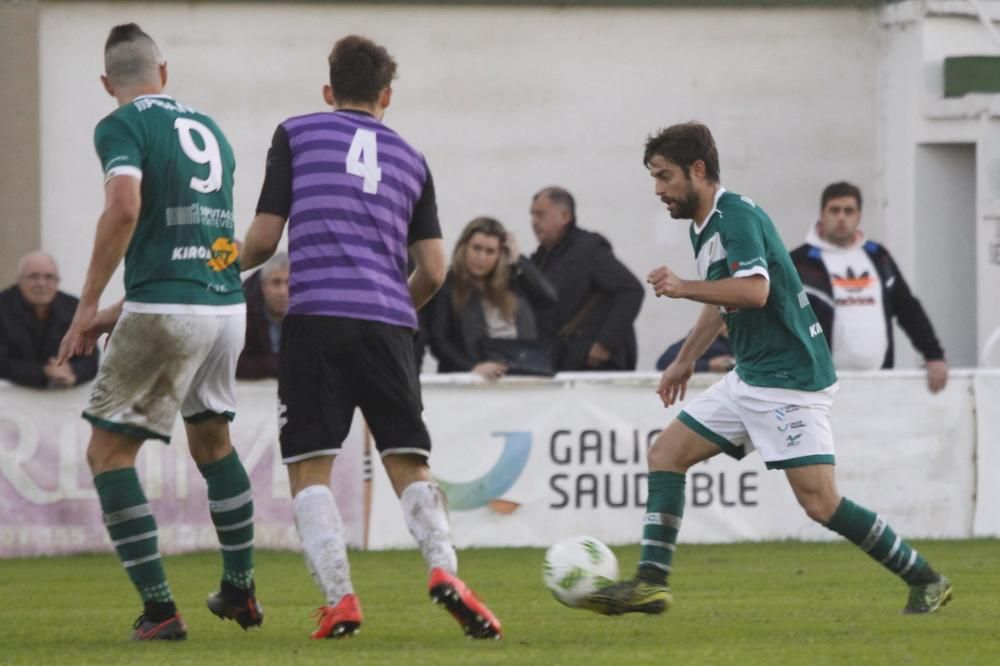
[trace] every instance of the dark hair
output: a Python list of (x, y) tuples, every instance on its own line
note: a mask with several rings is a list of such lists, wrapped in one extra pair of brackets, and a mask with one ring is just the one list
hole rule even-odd
[(862, 197), (861, 190), (856, 186), (850, 183), (843, 181), (830, 184), (824, 189), (821, 196), (821, 206), (820, 211), (824, 209), (829, 200), (836, 198), (849, 196), (855, 198), (859, 212), (862, 208)]
[(385, 48), (362, 36), (351, 35), (336, 42), (328, 58), (330, 83), (336, 101), (369, 104), (377, 102), (380, 93), (390, 85), (396, 74), (396, 63)]
[(544, 196), (554, 203), (567, 209), (570, 214), (570, 223), (576, 223), (575, 210), (575, 200), (569, 191), (561, 187), (555, 186), (551, 186), (543, 189), (538, 192), (533, 196), (532, 201), (536, 201), (540, 197)]
[(151, 37), (146, 33), (135, 23), (128, 23), (114, 26), (111, 30), (105, 44), (105, 52), (122, 43), (134, 41), (138, 38), (145, 38), (151, 40)]
[(686, 177), (689, 177), (689, 168), (699, 159), (704, 163), (707, 180), (718, 182), (720, 178), (720, 171), (718, 151), (711, 133), (707, 126), (699, 122), (693, 121), (674, 125), (647, 137), (643, 161), (647, 167), (654, 156), (660, 156), (681, 167)]

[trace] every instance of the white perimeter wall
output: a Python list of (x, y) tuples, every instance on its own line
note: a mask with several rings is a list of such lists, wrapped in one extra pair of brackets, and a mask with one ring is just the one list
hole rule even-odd
[[(935, 293), (937, 299), (955, 293), (961, 298), (966, 287), (948, 269), (928, 271), (916, 261), (921, 244), (913, 220), (919, 215), (920, 187), (915, 178), (918, 146), (960, 144), (975, 147), (975, 220), (966, 219), (962, 216), (942, 217), (939, 223), (964, 241), (975, 242), (976, 321), (963, 320), (962, 324), (975, 330), (979, 366), (1000, 367), (1000, 343), (987, 354), (984, 348), (991, 336), (1000, 335), (1000, 313), (996, 295), (1000, 289), (1000, 260), (991, 259), (992, 248), (1000, 244), (1000, 95), (972, 94), (950, 99), (944, 99), (944, 59), (951, 56), (1000, 55), (1000, 40), (994, 39), (965, 0), (929, 0), (888, 5), (882, 15), (885, 49), (879, 86), (882, 134), (880, 152), (885, 174), (883, 206), (884, 236), (902, 270), (919, 294)], [(995, 29), (1000, 31), (1000, 1), (988, 0), (978, 2)], [(914, 363), (917, 356), (902, 336), (897, 336), (903, 368)], [(950, 341), (942, 340), (947, 353)]]
[[(430, 467), (449, 497), (453, 534), (458, 546), (545, 546), (576, 534), (590, 534), (610, 544), (635, 544), (640, 535), (646, 497), (645, 447), (687, 402), (664, 409), (654, 394), (658, 373), (611, 373), (564, 373), (553, 379), (511, 378), (492, 385), (471, 374), (424, 377), (424, 413), (433, 442)], [(1000, 411), (1000, 370), (956, 371), (944, 392), (929, 394), (922, 371), (906, 371), (844, 373), (830, 418), (836, 441), (838, 489), (851, 499), (881, 513), (898, 532), (911, 538), (1000, 537)], [(110, 549), (96, 494), (84, 462), (90, 427), (78, 416), (89, 387), (44, 393), (0, 383), (0, 559)], [(728, 542), (748, 540), (835, 539), (835, 534), (810, 521), (796, 504), (783, 472), (766, 470), (758, 454), (738, 462), (723, 454), (693, 467), (688, 475), (682, 542)], [(277, 549), (298, 549), (285, 468), (280, 462), (275, 381), (238, 382), (238, 410), (231, 437), (253, 482), (256, 546)], [(217, 540), (204, 501), (204, 483), (188, 455), (182, 423), (178, 418), (169, 448), (154, 441), (144, 446), (136, 465), (157, 520), (165, 553), (216, 548)], [(379, 549), (414, 547), (398, 503), (375, 451), (371, 484), (364, 482), (366, 436), (359, 416), (334, 466), (331, 482), (350, 546)], [(689, 384), (688, 402), (719, 379), (719, 375), (699, 374)]]
[[(580, 225), (606, 234), (621, 259), (639, 276), (663, 262), (687, 276), (695, 275), (685, 224), (670, 220), (652, 193), (652, 183), (641, 163), (642, 144), (649, 131), (678, 121), (701, 119), (713, 129), (720, 147), (724, 185), (753, 197), (772, 215), (788, 246), (798, 245), (816, 215), (820, 189), (835, 179), (853, 180), (867, 192), (865, 226), (875, 239), (882, 235), (878, 133), (879, 17), (875, 11), (846, 9), (693, 10), (641, 8), (466, 7), (296, 4), (69, 2), (43, 4), (41, 20), (42, 240), (61, 264), (67, 291), (80, 290), (102, 201), (102, 179), (91, 141), (93, 126), (114, 104), (99, 85), (103, 43), (112, 24), (135, 20), (158, 41), (170, 65), (169, 93), (215, 116), (233, 144), (237, 157), (236, 212), (242, 237), (254, 212), (267, 147), (275, 125), (287, 116), (322, 109), (320, 89), (326, 78), (326, 56), (336, 38), (357, 31), (386, 44), (398, 60), (400, 77), (386, 121), (425, 152), (435, 176), (445, 237), (450, 248), (463, 224), (476, 215), (495, 215), (517, 233), (526, 251), (535, 248), (527, 214), (531, 195), (545, 185), (562, 184), (577, 196)], [(661, 350), (688, 331), (698, 306), (649, 299), (639, 317), (640, 368), (651, 368)], [(123, 294), (119, 274), (108, 292), (109, 299)]]

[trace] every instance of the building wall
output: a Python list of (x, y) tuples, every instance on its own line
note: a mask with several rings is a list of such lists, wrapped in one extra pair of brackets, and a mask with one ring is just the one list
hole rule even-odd
[(0, 289), (14, 281), (18, 259), (24, 254), (39, 247), (41, 238), (40, 206), (39, 97), (39, 76), (38, 53), (39, 35), (38, 6), (26, 3), (0, 3), (0, 92), (3, 96), (4, 115), (0, 128), (0, 144), (3, 148), (0, 164), (0, 245)]
[[(943, 61), (947, 56), (1000, 55), (1000, 37), (993, 38), (969, 3), (949, 0), (928, 0), (889, 6), (882, 13), (885, 50), (879, 87), (882, 134), (880, 157), (886, 175), (883, 217), (890, 248), (908, 279), (927, 303), (952, 298), (970, 302), (951, 313), (928, 311), (937, 322), (946, 352), (967, 364), (1000, 365), (1000, 347), (985, 355), (984, 344), (1000, 329), (1000, 313), (995, 295), (1000, 291), (1000, 95), (969, 95), (953, 99), (944, 99)], [(974, 183), (954, 182), (950, 189), (957, 192), (973, 191), (972, 214), (964, 201), (945, 207), (951, 214), (941, 214), (936, 223), (949, 230), (956, 243), (974, 242), (974, 287), (944, 263), (924, 264), (917, 260), (933, 252), (915, 221), (920, 217), (921, 185), (917, 177), (918, 153), (926, 146), (938, 148), (971, 146), (974, 152)], [(1000, 2), (980, 2), (995, 30), (1000, 26)], [(899, 348), (904, 368), (920, 360), (903, 338)], [(975, 341), (968, 344), (966, 335), (948, 335), (948, 327), (972, 329)], [(969, 178), (964, 167), (942, 175), (941, 180)], [(975, 310), (955, 322), (942, 319), (968, 309)], [(947, 183), (934, 183), (948, 190)]]
[[(871, 9), (684, 9), (640, 7), (596, 8), (304, 4), (44, 2), (41, 13), (42, 239), (63, 264), (67, 285), (81, 284), (102, 199), (101, 177), (91, 143), (92, 127), (114, 104), (99, 86), (103, 42), (111, 24), (136, 20), (158, 41), (170, 66), (169, 92), (215, 116), (233, 143), (237, 157), (236, 210), (241, 236), (253, 215), (268, 144), (275, 125), (289, 115), (321, 109), (326, 55), (336, 38), (355, 31), (385, 43), (401, 65), (387, 122), (424, 151), (434, 172), (446, 242), (450, 247), (464, 224), (476, 215), (493, 214), (515, 231), (525, 249), (535, 248), (527, 214), (531, 195), (543, 186), (560, 183), (577, 195), (580, 226), (605, 233), (624, 262), (640, 277), (662, 263), (689, 277), (695, 273), (685, 225), (669, 219), (640, 160), (647, 133), (677, 121), (702, 119), (714, 130), (720, 149), (724, 185), (754, 198), (773, 216), (787, 244), (798, 245), (817, 212), (819, 190), (832, 179), (852, 179), (879, 201), (876, 88), (879, 47), (878, 13)], [(660, 351), (687, 331), (698, 311), (694, 304), (658, 301), (649, 297), (639, 318), (640, 365), (650, 369)], [(881, 233), (881, 220), (875, 214), (865, 222), (874, 235)], [(119, 277), (108, 294), (121, 295)]]

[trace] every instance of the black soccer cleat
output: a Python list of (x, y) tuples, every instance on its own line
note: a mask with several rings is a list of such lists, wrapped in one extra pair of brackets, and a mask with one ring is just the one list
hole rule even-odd
[(164, 621), (156, 622), (150, 620), (144, 612), (138, 617), (133, 626), (132, 640), (144, 641), (153, 640), (181, 641), (187, 638), (187, 628), (179, 614), (175, 614)]
[(251, 627), (259, 627), (263, 620), (263, 609), (255, 597), (255, 584), (251, 583), (250, 589), (239, 588), (223, 580), (218, 591), (210, 594), (206, 600), (206, 604), (209, 610), (221, 619), (230, 619), (234, 621), (245, 630)]

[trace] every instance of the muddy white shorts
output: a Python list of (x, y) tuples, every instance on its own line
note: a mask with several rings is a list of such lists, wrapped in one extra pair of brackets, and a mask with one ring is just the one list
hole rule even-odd
[(127, 311), (121, 315), (112, 335), (83, 416), (95, 426), (141, 439), (154, 438), (169, 442), (177, 412), (189, 423), (221, 415), (231, 419), (235, 416), (235, 368), (245, 340), (245, 313), (210, 315), (140, 313)]
[(817, 464), (834, 464), (834, 447), (829, 415), (837, 384), (820, 391), (810, 391), (752, 386), (742, 381), (734, 370), (684, 407), (677, 418), (695, 432), (720, 447), (726, 453), (738, 459), (757, 448), (768, 469), (782, 469)]

